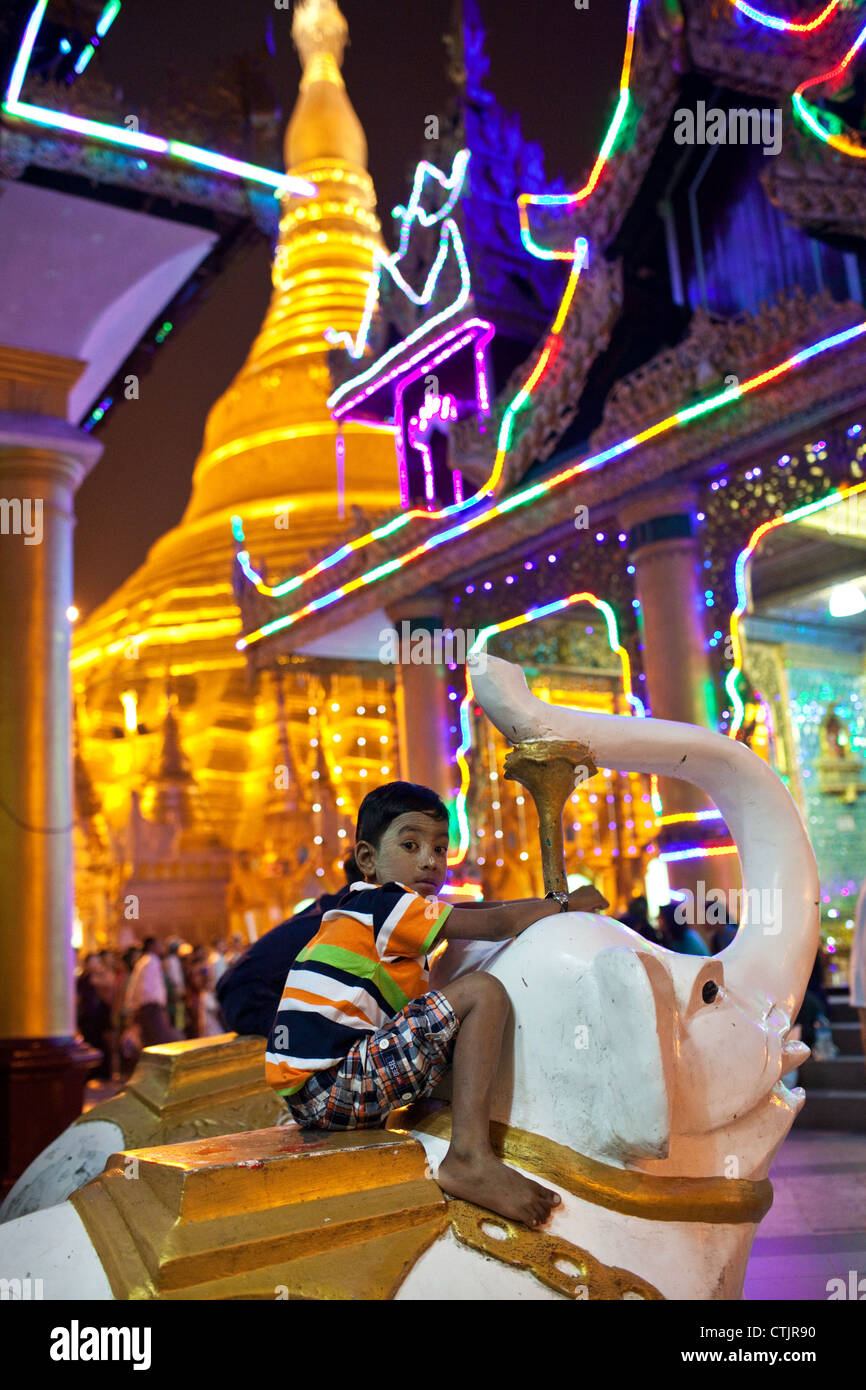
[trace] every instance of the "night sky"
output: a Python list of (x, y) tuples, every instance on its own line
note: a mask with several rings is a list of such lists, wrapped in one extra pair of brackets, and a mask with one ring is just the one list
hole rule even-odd
[[(264, 316), (269, 298), (269, 250), (265, 242), (231, 263), (191, 321), (159, 351), (151, 372), (141, 380), (141, 400), (116, 407), (98, 436), (104, 446), (103, 458), (77, 494), (75, 599), (84, 615), (102, 601), (144, 560), (149, 545), (179, 521), (189, 497), (191, 476), (208, 410), (239, 369)], [(563, 174), (571, 185), (589, 169), (615, 101), (624, 41), (627, 0), (591, 0), (588, 10), (577, 10), (571, 0), (480, 0), (491, 66), (485, 83), (506, 110), (520, 114), (524, 135), (543, 144), (548, 176)], [(387, 236), (390, 206), (405, 198), (415, 163), (424, 153), (425, 116), (445, 111), (448, 95), (442, 35), (448, 26), (452, 0), (339, 0), (351, 32), (343, 72), (351, 100), (366, 131), (379, 211)], [(290, 38), (291, 12), (256, 0), (124, 0), (123, 9), (99, 57), (106, 75), (122, 86), (124, 112), (134, 111), (138, 100), (154, 108), (177, 68), (204, 90), (239, 53), (260, 56), (268, 83), (290, 114), (301, 70)]]

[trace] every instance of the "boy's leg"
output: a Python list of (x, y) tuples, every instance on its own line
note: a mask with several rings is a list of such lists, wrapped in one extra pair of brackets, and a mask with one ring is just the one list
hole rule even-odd
[(446, 1192), (473, 1202), (533, 1227), (543, 1224), (561, 1201), (558, 1195), (504, 1165), (496, 1157), (490, 1145), (489, 1126), (493, 1084), (499, 1064), (503, 1035), (510, 1009), (508, 994), (498, 980), (482, 972), (471, 973), (441, 989), (460, 1021), (452, 1059), (452, 1135), (450, 1147), (439, 1168), (438, 1181)]

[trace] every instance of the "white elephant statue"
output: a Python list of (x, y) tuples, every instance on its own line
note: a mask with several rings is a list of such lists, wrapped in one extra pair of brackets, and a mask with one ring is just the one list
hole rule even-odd
[[(788, 1090), (781, 1079), (804, 1061), (809, 1049), (789, 1038), (820, 939), (817, 867), (800, 814), (780, 779), (742, 744), (694, 726), (647, 719), (605, 716), (549, 705), (530, 694), (520, 668), (490, 657), (473, 679), (476, 699), (495, 726), (513, 743), (529, 740), (573, 741), (588, 746), (596, 765), (680, 778), (698, 785), (717, 805), (740, 852), (745, 900), (774, 904), (773, 918), (743, 923), (735, 941), (715, 958), (683, 956), (658, 948), (613, 919), (580, 912), (547, 917), (504, 946), (452, 942), (434, 966), (433, 985), (481, 965), (504, 984), (513, 1004), (513, 1028), (506, 1040), (492, 1111), (493, 1133), (507, 1161), (559, 1192), (562, 1200), (543, 1232), (533, 1232), (477, 1210), (471, 1233), (455, 1218), (401, 1270), (387, 1296), (404, 1299), (640, 1297), (707, 1300), (740, 1298), (752, 1239), (772, 1197), (767, 1172), (805, 1099), (802, 1089)], [(111, 1285), (80, 1216), (69, 1201), (0, 1226), (0, 1275), (39, 1268), (48, 1298), (111, 1298)], [(424, 1104), (391, 1117), (424, 1146), (431, 1175), (447, 1149), (448, 1110)], [(593, 1268), (596, 1291), (587, 1293), (586, 1271)]]

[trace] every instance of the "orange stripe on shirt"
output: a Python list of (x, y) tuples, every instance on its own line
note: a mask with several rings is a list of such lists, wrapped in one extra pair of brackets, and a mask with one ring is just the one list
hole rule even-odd
[(324, 1007), (334, 1009), (375, 1027), (373, 1021), (359, 1008), (347, 1000), (337, 1000), (331, 999), (324, 995), (311, 993), (294, 987), (287, 986), (284, 990), (281, 1002), (291, 998), (312, 1005), (318, 1008)]
[(303, 965), (308, 951), (318, 944), (331, 944), (353, 952), (375, 962), (379, 961), (373, 938), (373, 929), (370, 925), (361, 923), (352, 917), (341, 915), (338, 919), (329, 923), (323, 921), (317, 933), (299, 955), (298, 962)]

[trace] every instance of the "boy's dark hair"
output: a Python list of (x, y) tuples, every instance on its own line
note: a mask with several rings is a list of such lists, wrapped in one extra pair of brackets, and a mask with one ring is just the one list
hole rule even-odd
[(364, 798), (359, 809), (356, 831), (356, 842), (363, 840), (378, 849), (382, 836), (391, 822), (401, 815), (415, 811), (421, 812), (448, 822), (448, 810), (439, 795), (427, 787), (403, 781), (394, 781), (373, 789)]

